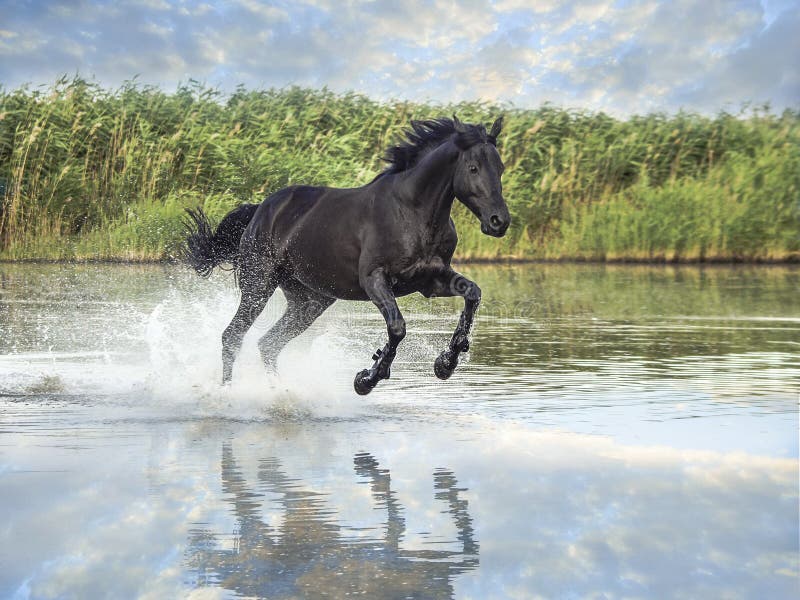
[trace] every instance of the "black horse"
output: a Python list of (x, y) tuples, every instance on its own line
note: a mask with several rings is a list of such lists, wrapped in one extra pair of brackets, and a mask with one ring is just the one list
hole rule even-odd
[(510, 215), (502, 194), (501, 177), (504, 167), (496, 148), (502, 120), (497, 118), (488, 133), (483, 125), (464, 124), (455, 117), (412, 122), (404, 141), (386, 151), (387, 168), (365, 187), (347, 189), (294, 185), (274, 193), (259, 205), (244, 204), (225, 216), (214, 232), (201, 210), (188, 210), (186, 258), (198, 273), (207, 277), (216, 266), (227, 261), (235, 266), (241, 294), (239, 309), (222, 335), (223, 384), (231, 380), (233, 364), (244, 336), (279, 286), (289, 302), (285, 314), (258, 342), (266, 367), (274, 369), (278, 354), (287, 343), (309, 327), (336, 299), (373, 301), (386, 320), (389, 342), (372, 356), (375, 364), (357, 374), (353, 385), (358, 394), (367, 394), (383, 379), (388, 379), (397, 348), (407, 331), (395, 298), (418, 291), (425, 296), (463, 296), (466, 304), (448, 347), (435, 361), (434, 372), (441, 379), (447, 379), (457, 366), (459, 354), (469, 349), (469, 332), (482, 295), (479, 286), (451, 269), (450, 262), (458, 240), (450, 212), (456, 197), (480, 219), (482, 233), (501, 238), (510, 224)]

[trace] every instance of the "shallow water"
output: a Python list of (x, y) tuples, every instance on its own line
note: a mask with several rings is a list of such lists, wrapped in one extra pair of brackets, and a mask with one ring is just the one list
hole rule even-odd
[(790, 598), (798, 592), (798, 398), (800, 375), (800, 270), (789, 267), (654, 267), (574, 265), (465, 266), (462, 272), (478, 281), (485, 292), (470, 355), (447, 383), (434, 378), (431, 365), (451, 334), (462, 303), (455, 300), (402, 299), (409, 331), (389, 379), (364, 399), (352, 392), (352, 379), (384, 340), (384, 323), (372, 305), (339, 302), (281, 355), (278, 378), (268, 378), (260, 366), (255, 340), (281, 313), (283, 298), (275, 297), (246, 340), (230, 388), (220, 388), (219, 335), (235, 309), (236, 291), (227, 272), (205, 281), (175, 266), (4, 265), (0, 274), (0, 597), (35, 598), (144, 597), (341, 597), (360, 594), (369, 598), (695, 597)]

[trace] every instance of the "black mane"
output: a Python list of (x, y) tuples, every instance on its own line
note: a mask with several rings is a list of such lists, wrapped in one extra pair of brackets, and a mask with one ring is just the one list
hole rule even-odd
[(460, 123), (460, 132), (456, 127), (455, 120), (448, 118), (440, 118), (427, 120), (411, 120), (411, 129), (404, 130), (405, 140), (388, 148), (383, 158), (390, 165), (380, 174), (397, 173), (408, 170), (417, 164), (423, 156), (443, 143), (450, 136), (457, 132), (455, 142), (461, 149), (466, 149), (476, 144), (486, 142), (496, 145), (496, 139), (487, 133), (486, 128), (481, 124), (472, 124)]

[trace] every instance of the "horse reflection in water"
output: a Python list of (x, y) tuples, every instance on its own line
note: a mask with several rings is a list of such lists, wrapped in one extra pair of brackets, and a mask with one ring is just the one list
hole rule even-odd
[[(237, 465), (230, 446), (224, 445), (222, 461), (223, 491), (231, 497), (239, 527), (237, 541), (233, 549), (222, 549), (216, 546), (216, 534), (207, 530), (193, 531), (189, 546), (189, 561), (200, 577), (200, 583), (218, 585), (243, 596), (277, 598), (316, 597), (337, 598), (356, 593), (372, 598), (449, 598), (453, 596), (452, 580), (456, 575), (478, 567), (478, 551), (466, 500), (461, 499), (455, 476), (447, 470), (434, 471), (435, 498), (446, 502), (456, 526), (460, 551), (433, 550), (404, 550), (400, 544), (406, 527), (401, 508), (391, 487), (390, 474), (368, 453), (357, 454), (354, 459), (355, 473), (368, 480), (373, 498), (386, 509), (387, 519), (383, 539), (346, 536), (347, 528), (334, 522), (334, 512), (325, 506), (323, 495), (306, 489), (283, 473), (277, 460), (267, 459), (260, 462), (258, 493), (249, 487)], [(284, 522), (275, 529), (260, 518), (263, 493), (278, 494)]]

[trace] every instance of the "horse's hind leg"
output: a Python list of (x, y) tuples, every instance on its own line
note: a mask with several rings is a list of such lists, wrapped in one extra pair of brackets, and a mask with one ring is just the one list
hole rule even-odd
[(228, 326), (224, 331), (222, 337), (223, 385), (231, 380), (233, 364), (240, 349), (245, 335), (265, 307), (278, 285), (273, 273), (268, 276), (259, 280), (249, 277), (241, 277), (240, 281), (241, 293), (240, 303), (236, 313)]
[(278, 355), (288, 342), (306, 330), (335, 300), (307, 289), (292, 285), (291, 288), (283, 287), (287, 302), (287, 308), (284, 314), (260, 340), (258, 344), (265, 366), (271, 370), (275, 370)]

